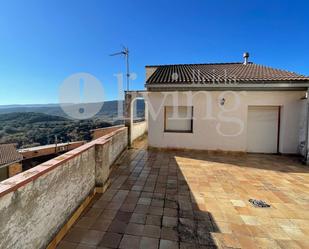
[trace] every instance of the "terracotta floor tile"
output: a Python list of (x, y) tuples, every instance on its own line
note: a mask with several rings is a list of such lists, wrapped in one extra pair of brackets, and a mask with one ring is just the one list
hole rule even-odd
[(107, 230), (110, 225), (112, 221), (110, 220), (103, 220), (97, 219), (90, 228), (90, 229), (102, 231), (104, 232), (107, 231)]
[(178, 218), (174, 217), (163, 216), (162, 222), (162, 226), (167, 227), (174, 228), (172, 227), (177, 227), (178, 222)]
[(90, 228), (95, 222), (97, 218), (93, 217), (86, 217), (84, 216), (80, 218), (74, 226), (82, 228)]
[(126, 227), (127, 227), (127, 223), (121, 221), (114, 219), (116, 220), (113, 220), (108, 228), (108, 231), (110, 232), (119, 233), (123, 233), (121, 234), (125, 233)]
[(171, 208), (164, 208), (163, 215), (171, 217), (177, 217), (178, 214), (177, 209)]
[(283, 249), (302, 249), (302, 247), (298, 244), (297, 243), (297, 242), (290, 240), (276, 240), (277, 244)]
[(141, 237), (129, 235), (124, 235), (120, 243), (120, 244), (119, 248), (124, 249), (135, 249), (139, 248), (140, 244)]
[(142, 197), (140, 198), (139, 199), (137, 203), (137, 204), (142, 205), (150, 205), (151, 204), (151, 200), (153, 199), (149, 198)]
[(244, 201), (240, 200), (230, 200), (233, 205), (233, 206), (238, 207), (246, 207), (246, 205)]
[(160, 242), (160, 246), (159, 249), (178, 249), (179, 247), (178, 242), (176, 242), (168, 240), (162, 240), (161, 238)]
[(175, 229), (167, 227), (162, 227), (161, 234), (161, 239), (169, 240), (174, 241), (178, 241), (179, 239), (177, 229)]
[(74, 242), (75, 243), (79, 243), (85, 234), (86, 234), (88, 230), (84, 228), (74, 227), (73, 228), (72, 227), (64, 238), (64, 241)]
[(66, 241), (62, 241), (58, 244), (57, 249), (76, 249), (76, 248), (78, 245), (78, 243), (75, 243)]
[(142, 237), (140, 243), (140, 249), (158, 249), (159, 243), (159, 239), (157, 239), (146, 237)]
[(152, 215), (147, 215), (146, 222), (147, 225), (150, 225), (161, 226), (161, 224), (162, 216)]
[(281, 249), (279, 245), (276, 241), (276, 240), (268, 238), (255, 238), (255, 240), (258, 246), (258, 248), (263, 249), (267, 248), (268, 249)]
[(80, 244), (75, 248), (78, 249), (95, 249), (98, 247), (91, 245), (84, 244)]
[(259, 248), (258, 247), (254, 238), (255, 237), (245, 236), (237, 236), (237, 239), (239, 243), (241, 246), (241, 248), (255, 249)]
[(129, 223), (130, 220), (132, 215), (132, 212), (128, 212), (118, 211), (115, 217), (115, 219), (121, 221), (125, 223)]
[(144, 225), (140, 224), (133, 223), (129, 223), (127, 227), (126, 228), (125, 234), (133, 235), (138, 236), (142, 236), (143, 234), (144, 229)]
[[(234, 156), (221, 153), (209, 153), (194, 151), (147, 150), (147, 140), (139, 140), (123, 157), (114, 167), (110, 176), (111, 184), (107, 191), (85, 210), (78, 221), (65, 237), (59, 246), (65, 243), (68, 247), (83, 246), (91, 247), (96, 244), (97, 238), (105, 232), (98, 248), (118, 248), (123, 235), (144, 236), (140, 241), (140, 247), (149, 249), (163, 247), (167, 245), (174, 246), (178, 236), (180, 241), (178, 246), (183, 249), (204, 248), (215, 248), (215, 242), (218, 247), (249, 248), (309, 248), (308, 238), (309, 234), (309, 198), (309, 168), (302, 165), (297, 157), (251, 154)], [(271, 208), (257, 208), (248, 202), (249, 198), (261, 199), (269, 203)], [(122, 246), (130, 246), (128, 240), (124, 238)], [(94, 244), (80, 244), (82, 239)], [(158, 238), (162, 239), (160, 245)]]
[(116, 248), (118, 248), (120, 242), (123, 236), (121, 234), (106, 232), (108, 233), (105, 233), (102, 239), (99, 244), (99, 247)]
[(253, 225), (255, 226), (260, 225), (259, 221), (256, 216), (242, 215), (240, 215), (241, 219), (243, 220), (246, 225)]
[(149, 206), (145, 205), (138, 205), (140, 204), (136, 205), (134, 212), (134, 213), (143, 214), (147, 214), (149, 209)]
[(130, 223), (145, 224), (146, 222), (146, 215), (144, 214), (133, 213), (130, 220)]
[(163, 209), (162, 207), (150, 206), (148, 212), (148, 214), (155, 215), (163, 215)]
[(105, 233), (100, 231), (94, 230), (88, 230), (86, 234), (81, 238), (80, 243), (81, 243), (89, 245), (97, 246), (101, 240), (104, 234)]
[(160, 238), (161, 230), (162, 229), (158, 226), (149, 225), (145, 225), (144, 228), (143, 236), (144, 235), (146, 237), (156, 238)]

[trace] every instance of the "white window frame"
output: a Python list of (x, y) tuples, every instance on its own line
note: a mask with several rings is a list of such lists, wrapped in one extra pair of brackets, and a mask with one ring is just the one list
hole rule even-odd
[[(164, 106), (164, 132), (169, 133), (193, 133), (193, 106)], [(187, 118), (190, 120), (190, 129), (184, 130), (179, 129), (175, 129), (171, 130), (172, 129), (167, 129), (167, 124), (168, 120), (167, 115), (167, 108), (178, 108), (181, 107), (191, 108), (191, 117)]]

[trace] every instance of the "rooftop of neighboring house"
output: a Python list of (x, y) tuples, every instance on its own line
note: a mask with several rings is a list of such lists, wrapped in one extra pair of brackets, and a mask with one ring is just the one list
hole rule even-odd
[(46, 149), (58, 147), (61, 147), (71, 145), (75, 145), (73, 144), (80, 145), (82, 143), (84, 143), (84, 141), (77, 141), (75, 142), (68, 142), (64, 143), (52, 144), (43, 145), (32, 147), (20, 149), (18, 150), (21, 154), (23, 152), (34, 151)]
[(160, 85), (163, 86), (170, 85), (176, 87), (176, 85), (187, 86), (191, 84), (204, 84), (206, 88), (214, 83), (221, 86), (227, 83), (234, 83), (239, 85), (252, 84), (256, 86), (275, 84), (278, 86), (283, 83), (304, 84), (309, 84), (309, 77), (297, 73), (252, 63), (253, 62), (248, 62), (248, 54), (246, 58), (244, 53), (245, 62), (223, 63), (188, 64), (160, 65), (146, 66), (146, 70), (149, 70), (148, 76), (146, 82), (147, 89), (153, 87)]
[(24, 158), (23, 157), (20, 153), (17, 152), (15, 144), (0, 144), (0, 166), (3, 166), (12, 163), (20, 161)]

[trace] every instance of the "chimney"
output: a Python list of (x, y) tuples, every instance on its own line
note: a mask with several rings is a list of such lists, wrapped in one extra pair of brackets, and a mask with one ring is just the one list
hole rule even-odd
[(244, 62), (243, 64), (246, 65), (248, 64), (249, 54), (250, 53), (246, 52), (243, 54)]

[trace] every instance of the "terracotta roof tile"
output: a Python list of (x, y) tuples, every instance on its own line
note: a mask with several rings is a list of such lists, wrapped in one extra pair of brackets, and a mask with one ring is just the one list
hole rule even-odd
[(11, 163), (22, 160), (23, 158), (23, 156), (17, 152), (16, 148), (14, 144), (0, 144), (0, 166), (10, 163)]
[(284, 70), (277, 69), (261, 65), (251, 63), (247, 64), (239, 63), (217, 63), (213, 64), (188, 64), (170, 65), (148, 66), (145, 67), (158, 67), (145, 83), (149, 84), (180, 83), (210, 83), (215, 81), (219, 83), (229, 80), (240, 83), (269, 83), (281, 81), (309, 81), (309, 77), (308, 77)]

